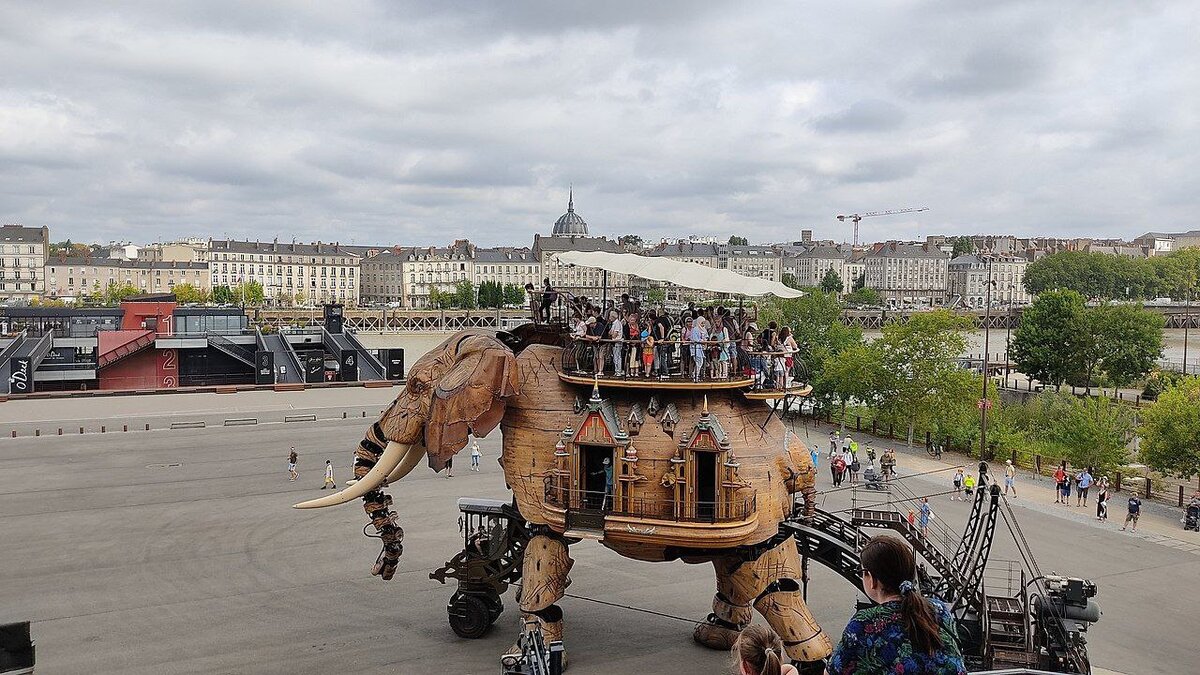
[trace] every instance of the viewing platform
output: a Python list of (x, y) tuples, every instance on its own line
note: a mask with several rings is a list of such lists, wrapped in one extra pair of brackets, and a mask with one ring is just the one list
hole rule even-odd
[[(715, 355), (700, 361), (700, 374), (695, 374), (696, 361), (692, 356), (694, 343), (683, 341), (662, 341), (653, 344), (654, 355), (648, 366), (645, 360), (646, 343), (639, 341), (582, 338), (570, 335), (564, 348), (559, 376), (561, 380), (572, 384), (630, 389), (707, 391), (724, 390), (740, 390), (750, 400), (771, 400), (794, 396), (807, 396), (813, 389), (799, 378), (804, 366), (784, 352), (766, 352), (746, 349), (733, 342), (723, 345), (713, 340), (702, 343), (706, 355)], [(615, 369), (613, 359), (618, 348), (623, 367), (619, 372)], [(726, 349), (726, 360), (720, 361), (718, 354)]]

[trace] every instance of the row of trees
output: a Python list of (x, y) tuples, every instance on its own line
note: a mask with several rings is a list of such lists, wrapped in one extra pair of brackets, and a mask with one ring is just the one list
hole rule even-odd
[(1043, 383), (1057, 386), (1064, 383), (1087, 387), (1100, 383), (1118, 387), (1128, 386), (1148, 375), (1162, 354), (1164, 318), (1137, 305), (1111, 303), (1088, 308), (1082, 295), (1073, 290), (1044, 291), (1025, 312), (1011, 342), (1011, 354), (1018, 371)]
[(1024, 285), (1030, 293), (1037, 294), (1056, 289), (1071, 289), (1090, 299), (1144, 299), (1167, 297), (1182, 299), (1189, 293), (1195, 293), (1200, 276), (1200, 248), (1186, 248), (1167, 255), (1148, 258), (1135, 258), (1099, 253), (1065, 252), (1047, 256), (1028, 265), (1024, 277)]
[(457, 282), (452, 290), (431, 289), (428, 304), (433, 309), (452, 309), (498, 308), (507, 305), (522, 305), (528, 300), (524, 288), (515, 284), (502, 284), (491, 281), (482, 282), (477, 289), (470, 281), (465, 280)]
[[(959, 359), (966, 349), (970, 321), (943, 310), (914, 315), (905, 322), (886, 323), (879, 338), (868, 342), (859, 329), (843, 325), (838, 317), (843, 308), (834, 295), (815, 290), (798, 299), (766, 299), (759, 307), (760, 326), (769, 320), (792, 327), (813, 389), (810, 399), (819, 411), (840, 413), (845, 420), (857, 418), (899, 431), (913, 443), (923, 442), (925, 434), (956, 449), (974, 452), (979, 444), (979, 402), (983, 388), (981, 375), (959, 366)], [(1002, 402), (994, 388), (989, 389), (990, 404), (988, 445), (998, 458), (1013, 452), (1028, 458), (1035, 454), (1109, 472), (1129, 461), (1129, 447), (1135, 432), (1143, 436), (1141, 460), (1159, 471), (1187, 477), (1200, 473), (1200, 378), (1164, 378), (1166, 389), (1155, 404), (1143, 413), (1139, 428), (1132, 406), (1100, 396), (1079, 396), (1050, 389), (1022, 403)], [(1102, 377), (1114, 383), (1144, 376), (1161, 348), (1161, 318), (1136, 306), (1120, 305), (1087, 308), (1076, 292), (1052, 292), (1029, 311), (1015, 336), (1049, 360), (1053, 351), (1077, 355), (1078, 365), (1068, 357), (1054, 356), (1061, 379)], [(1046, 382), (1054, 382), (1055, 374), (1045, 373)]]

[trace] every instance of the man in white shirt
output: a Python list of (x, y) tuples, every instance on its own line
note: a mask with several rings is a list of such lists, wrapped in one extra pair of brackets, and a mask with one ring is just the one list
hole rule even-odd
[(614, 368), (614, 375), (618, 377), (622, 375), (623, 368), (622, 368), (624, 353), (623, 344), (624, 328), (624, 324), (617, 311), (610, 311), (610, 323), (608, 337), (614, 341), (612, 345), (612, 361)]

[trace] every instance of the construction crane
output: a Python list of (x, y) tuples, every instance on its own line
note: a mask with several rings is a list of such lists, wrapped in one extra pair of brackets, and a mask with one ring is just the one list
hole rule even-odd
[(844, 222), (848, 220), (853, 222), (853, 246), (857, 247), (859, 243), (859, 224), (862, 219), (869, 217), (890, 215), (919, 212), (929, 210), (928, 206), (927, 207), (911, 208), (870, 212), (860, 214), (840, 215), (836, 216), (837, 220)]

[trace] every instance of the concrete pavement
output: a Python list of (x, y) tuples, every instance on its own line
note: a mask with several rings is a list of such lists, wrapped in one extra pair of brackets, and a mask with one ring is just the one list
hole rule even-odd
[[(334, 460), (339, 485), (349, 476), (350, 453), (368, 424), (362, 420), (329, 419), (310, 423), (143, 433), (0, 439), (0, 605), (0, 621), (33, 619), (41, 673), (491, 673), (518, 628), (512, 593), (505, 595), (506, 611), (490, 634), (478, 641), (459, 640), (446, 625), (445, 604), (453, 589), (429, 580), (427, 575), (462, 547), (455, 501), (459, 495), (508, 498), (498, 466), (499, 434), (483, 440), (483, 472), (471, 473), (463, 457), (452, 480), (420, 468), (392, 490), (406, 537), (399, 570), (390, 583), (369, 576), (379, 546), (361, 535), (367, 518), (356, 504), (314, 512), (294, 511), (290, 504), (319, 494), (324, 459)], [(1200, 555), (1089, 523), (1079, 512), (1023, 496), (1013, 505), (1043, 569), (1091, 578), (1099, 584), (1104, 617), (1089, 635), (1093, 663), (1121, 674), (1187, 672), (1194, 661), (1194, 580), (1200, 572)], [(727, 673), (728, 655), (697, 647), (690, 640), (691, 622), (707, 615), (715, 583), (709, 566), (624, 560), (592, 541), (574, 545), (571, 596), (563, 601), (573, 674), (649, 671), (668, 673)], [(855, 591), (823, 567), (813, 565), (809, 598), (814, 614), (835, 638), (852, 612)], [(961, 530), (969, 505), (934, 499), (938, 521)], [(949, 479), (908, 479), (916, 494), (940, 493)], [(285, 455), (293, 443), (300, 453), (299, 482), (287, 482)], [(826, 509), (847, 508), (850, 495), (845, 491), (821, 496)], [(1000, 531), (993, 559), (1016, 558), (1014, 547)], [(903, 455), (900, 470), (921, 470), (932, 459)], [(829, 432), (812, 430), (809, 437), (823, 449)], [(652, 610), (662, 616), (600, 604), (594, 600)], [(819, 486), (830, 487), (823, 461)]]

